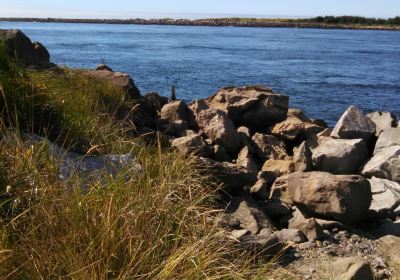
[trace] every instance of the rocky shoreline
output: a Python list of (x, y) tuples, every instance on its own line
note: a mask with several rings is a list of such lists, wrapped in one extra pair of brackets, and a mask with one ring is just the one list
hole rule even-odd
[[(310, 119), (299, 109), (289, 107), (289, 96), (273, 92), (270, 88), (262, 86), (225, 87), (206, 99), (200, 99), (187, 104), (181, 100), (170, 99), (154, 93), (141, 95), (133, 80), (126, 74), (115, 72), (104, 64), (94, 70), (76, 70), (89, 77), (112, 83), (128, 94), (137, 104), (136, 113), (137, 135), (151, 139), (161, 136), (167, 145), (188, 157), (196, 157), (198, 168), (208, 176), (213, 176), (223, 185), (222, 198), (225, 215), (219, 222), (227, 238), (235, 240), (242, 248), (267, 257), (279, 257), (279, 262), (295, 274), (307, 279), (321, 279), (329, 273), (333, 279), (399, 279), (400, 221), (400, 126), (395, 116), (389, 112), (375, 112), (367, 115), (354, 106), (348, 108), (332, 129), (321, 119)], [(0, 39), (8, 46), (9, 52), (25, 59), (26, 66), (44, 68), (51, 72), (58, 67), (51, 64), (44, 47), (38, 43), (32, 43), (21, 31), (0, 31)]]
[(318, 29), (338, 29), (361, 30), (377, 30), (400, 31), (400, 27), (393, 25), (374, 25), (352, 24), (331, 24), (311, 22), (296, 20), (274, 19), (269, 20), (265, 19), (262, 20), (256, 19), (243, 20), (226, 18), (228, 19), (197, 19), (193, 20), (187, 19), (142, 19), (138, 18), (134, 19), (74, 19), (52, 18), (0, 18), (0, 21), (23, 22), (66, 23), (77, 23), (100, 24), (125, 24), (148, 25), (161, 25), (184, 26), (200, 26), (223, 27), (247, 27), (270, 28), (295, 28)]

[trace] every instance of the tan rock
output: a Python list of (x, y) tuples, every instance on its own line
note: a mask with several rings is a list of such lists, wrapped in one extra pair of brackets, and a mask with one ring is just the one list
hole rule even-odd
[(299, 136), (305, 132), (305, 124), (301, 120), (296, 117), (288, 117), (287, 119), (279, 123), (278, 123), (271, 128), (271, 133), (279, 138), (281, 138), (287, 141), (293, 141)]
[(214, 142), (221, 145), (226, 149), (228, 153), (233, 153), (237, 152), (240, 148), (242, 142), (241, 136), (240, 136), (231, 120), (229, 119), (224, 111), (212, 109), (208, 109), (200, 112), (198, 119), (198, 124), (201, 130)]
[(271, 159), (285, 159), (287, 155), (285, 144), (281, 141), (275, 137), (271, 135), (261, 134), (262, 133), (257, 133), (253, 135), (252, 139), (254, 143), (256, 152), (258, 156), (266, 160)]
[(224, 88), (220, 90), (215, 94), (207, 99), (210, 108), (222, 110), (226, 112), (231, 120), (238, 126), (244, 125), (255, 130), (265, 130), (270, 126), (285, 119), (287, 115), (289, 96), (278, 94), (274, 94), (271, 89), (257, 86), (248, 86), (246, 87), (236, 88), (234, 87)]
[(344, 223), (352, 223), (365, 218), (370, 206), (372, 198), (371, 189), (369, 182), (361, 176), (353, 175), (334, 175), (324, 172), (310, 172), (306, 173), (298, 172), (288, 175), (288, 190), (291, 198), (296, 204), (302, 212), (310, 216), (318, 216), (335, 219)]
[(343, 258), (339, 259), (332, 264), (332, 272), (334, 280), (374, 280), (374, 276), (370, 266), (360, 255), (356, 257), (351, 257)]
[(395, 236), (389, 235), (383, 237), (379, 239), (379, 248), (382, 255), (384, 259), (389, 265), (391, 269), (392, 275), (392, 279), (400, 279), (400, 253), (399, 255), (400, 249), (400, 236)]

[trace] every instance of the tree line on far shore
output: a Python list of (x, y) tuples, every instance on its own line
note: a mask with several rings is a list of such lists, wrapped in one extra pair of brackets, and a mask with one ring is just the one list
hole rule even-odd
[(306, 21), (310, 22), (330, 24), (351, 24), (374, 25), (400, 25), (400, 16), (399, 16), (392, 18), (387, 19), (377, 18), (373, 18), (354, 16), (319, 16), (314, 18), (306, 19)]

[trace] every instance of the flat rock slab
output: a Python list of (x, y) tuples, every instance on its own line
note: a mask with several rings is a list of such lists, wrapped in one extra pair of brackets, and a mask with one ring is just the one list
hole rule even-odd
[(329, 172), (335, 174), (356, 174), (362, 164), (368, 159), (368, 148), (363, 139), (337, 139), (331, 138), (324, 141), (315, 149), (313, 151), (312, 159), (315, 170)]

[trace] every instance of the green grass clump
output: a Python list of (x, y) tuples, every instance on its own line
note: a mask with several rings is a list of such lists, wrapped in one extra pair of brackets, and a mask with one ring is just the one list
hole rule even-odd
[[(234, 242), (227, 239), (218, 226), (220, 212), (213, 210), (218, 186), (210, 180), (197, 172), (194, 166), (194, 159), (183, 157), (160, 146), (147, 146), (139, 139), (132, 138), (132, 126), (133, 103), (125, 94), (110, 86), (84, 77), (78, 72), (66, 69), (43, 71), (27, 70), (19, 67), (18, 63), (6, 56), (4, 50), (0, 47), (0, 245), (0, 279), (240, 279), (257, 279), (268, 274), (266, 270), (254, 270), (252, 264), (253, 256), (239, 251)], [(133, 174), (128, 167), (115, 177), (111, 177), (106, 174), (99, 179), (86, 179), (87, 192), (81, 192), (82, 179), (74, 177), (62, 182), (58, 176), (60, 162), (52, 156), (47, 142), (30, 143), (22, 140), (23, 133), (34, 133), (48, 138), (59, 145), (86, 154), (123, 153), (132, 152), (143, 167), (143, 174)]]

